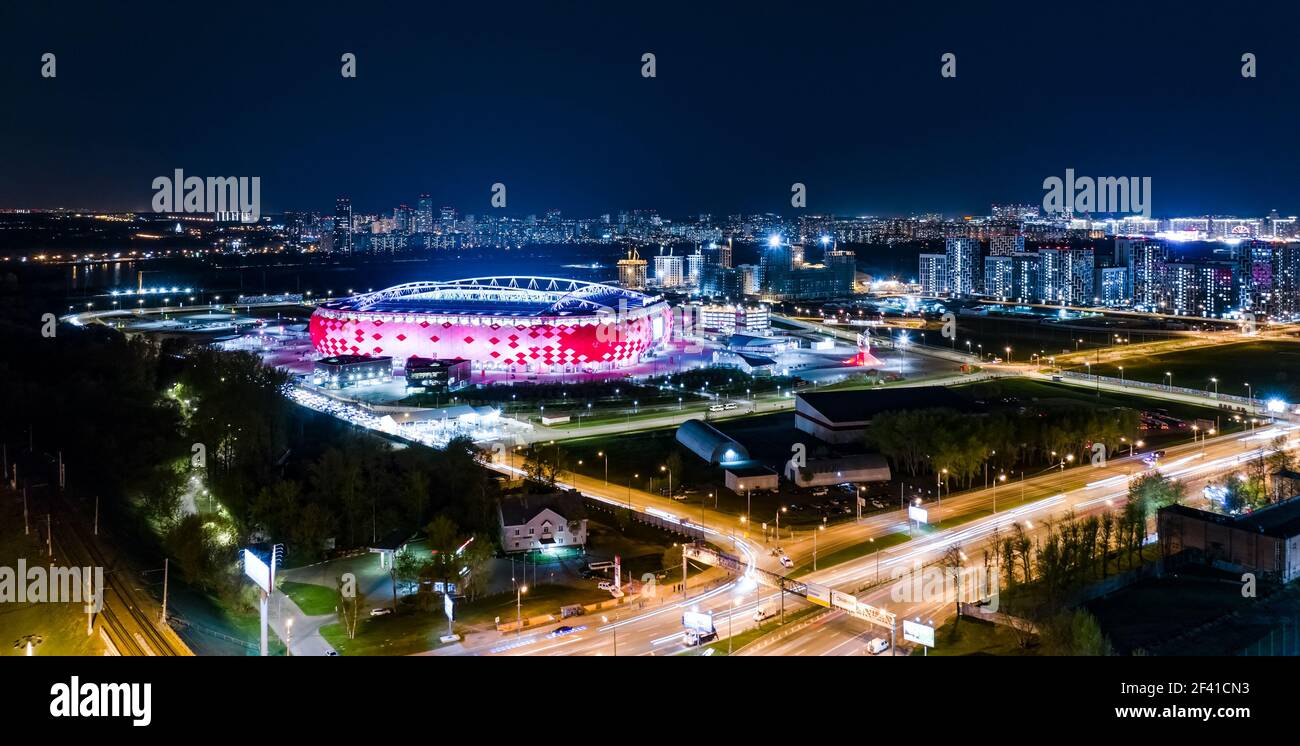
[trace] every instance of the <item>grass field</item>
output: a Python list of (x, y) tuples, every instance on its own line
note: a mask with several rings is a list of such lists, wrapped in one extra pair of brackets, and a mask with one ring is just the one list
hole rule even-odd
[(305, 615), (312, 616), (334, 613), (338, 598), (338, 592), (334, 589), (319, 585), (313, 584), (284, 581), (280, 586), (281, 591), (290, 597)]
[(355, 639), (348, 639), (343, 625), (337, 622), (322, 626), (320, 632), (324, 639), (342, 655), (357, 656), (380, 655), (408, 655), (436, 648), (442, 645), (438, 638), (447, 631), (445, 617), (439, 612), (422, 612), (407, 609), (398, 614), (373, 618), (367, 617), (360, 620), (357, 625), (357, 633)]
[(913, 652), (913, 656), (933, 655), (944, 656), (1030, 656), (1036, 654), (1034, 647), (1023, 648), (1019, 645), (1015, 632), (1005, 626), (967, 617), (951, 619), (935, 631), (935, 647), (928, 651), (918, 646)]
[(1094, 372), (1104, 376), (1121, 377), (1117, 365), (1124, 365), (1124, 378), (1160, 384), (1167, 383), (1166, 373), (1172, 373), (1173, 386), (1199, 389), (1212, 393), (1216, 389), (1210, 378), (1217, 378), (1219, 393), (1246, 396), (1249, 392), (1244, 384), (1250, 383), (1255, 399), (1266, 400), (1275, 396), (1290, 402), (1300, 401), (1300, 342), (1265, 340), (1222, 346), (1195, 348), (1167, 354), (1129, 358), (1121, 363), (1094, 365)]

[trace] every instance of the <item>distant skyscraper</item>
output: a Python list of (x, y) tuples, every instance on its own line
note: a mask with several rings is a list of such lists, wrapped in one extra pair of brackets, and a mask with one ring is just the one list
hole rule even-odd
[(1033, 302), (1040, 299), (1040, 287), (1041, 263), (1039, 254), (1031, 252), (1017, 254), (1012, 257), (1013, 267), (1013, 297), (1020, 302)]
[(735, 268), (738, 272), (741, 291), (744, 295), (757, 295), (760, 291), (760, 280), (761, 270), (758, 265), (748, 264), (739, 265)]
[(943, 254), (930, 254), (919, 255), (918, 280), (923, 295), (939, 295), (948, 292), (946, 269), (947, 256)]
[(1124, 266), (1112, 266), (1095, 269), (1094, 291), (1099, 305), (1107, 307), (1116, 307), (1125, 305), (1129, 302), (1128, 291), (1129, 287), (1128, 274), (1128, 268)]
[(701, 269), (704, 257), (698, 248), (696, 252), (687, 256), (687, 276), (686, 280), (687, 284), (693, 288), (698, 288), (701, 280)]
[(1040, 290), (1037, 298), (1043, 302), (1070, 305), (1092, 305), (1094, 301), (1094, 256), (1091, 248), (1076, 248), (1065, 247), (1041, 249), (1038, 253), (1040, 258)]
[(1017, 253), (1023, 253), (1025, 249), (1025, 239), (1023, 235), (996, 235), (990, 237), (990, 256), (1011, 256)]
[(1134, 306), (1146, 310), (1156, 310), (1162, 307), (1166, 299), (1165, 270), (1168, 257), (1168, 248), (1163, 242), (1144, 239), (1116, 239), (1116, 258), (1121, 265), (1128, 268), (1128, 279), (1131, 284), (1129, 295)]
[(967, 297), (978, 293), (981, 279), (981, 246), (979, 240), (967, 238), (948, 238), (946, 244), (947, 255), (946, 270), (948, 287), (953, 297)]
[(996, 298), (1005, 300), (1013, 297), (1014, 288), (1013, 281), (1013, 260), (1011, 256), (995, 255), (986, 258), (984, 264), (984, 294)]
[(455, 208), (443, 206), (440, 211), (440, 226), (442, 231), (450, 231), (456, 229), (457, 219), (457, 213)]
[(620, 284), (626, 288), (636, 290), (645, 289), (647, 276), (647, 262), (639, 256), (638, 252), (634, 248), (629, 250), (627, 257), (618, 261), (618, 275)]
[(1165, 270), (1168, 286), (1166, 311), (1179, 315), (1220, 318), (1235, 306), (1238, 299), (1235, 292), (1232, 268), (1227, 264), (1215, 262), (1192, 263), (1187, 261), (1167, 264)]
[(434, 218), (432, 197), (428, 194), (421, 194), (419, 198), (418, 202), (415, 226), (415, 232), (427, 234), (433, 232)]
[(996, 220), (1013, 221), (1017, 221), (1025, 219), (1031, 219), (1039, 217), (1040, 211), (1039, 207), (1031, 205), (1017, 204), (993, 204), (991, 210), (991, 216)]
[(654, 274), (656, 282), (662, 288), (675, 288), (685, 284), (685, 274), (684, 257), (670, 254), (666, 255), (661, 254), (654, 256)]
[(335, 221), (333, 233), (333, 251), (344, 254), (353, 254), (352, 235), (352, 209), (350, 198), (339, 196), (336, 200), (335, 213)]

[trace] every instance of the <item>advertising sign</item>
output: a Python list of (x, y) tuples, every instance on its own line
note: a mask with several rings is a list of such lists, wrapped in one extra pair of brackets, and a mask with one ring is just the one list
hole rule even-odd
[(831, 606), (831, 592), (829, 588), (812, 582), (807, 583), (807, 600), (814, 604), (828, 608)]
[(929, 647), (934, 647), (934, 629), (932, 627), (915, 622), (904, 620), (903, 625), (903, 634), (905, 640)]
[(244, 549), (244, 566), (245, 574), (257, 584), (265, 593), (270, 593), (271, 587), (271, 571), (269, 566), (256, 554), (248, 549)]
[(914, 505), (908, 507), (908, 516), (910, 520), (914, 520), (922, 524), (928, 523), (928, 512), (924, 509)]
[(706, 613), (691, 611), (685, 611), (682, 617), (682, 624), (684, 628), (698, 631), (702, 633), (712, 633), (714, 629), (712, 616)]

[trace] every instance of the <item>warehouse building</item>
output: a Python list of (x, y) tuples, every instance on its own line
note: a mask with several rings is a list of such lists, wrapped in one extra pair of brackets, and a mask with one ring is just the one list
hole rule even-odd
[(1158, 515), (1158, 528), (1161, 544), (1167, 556), (1183, 555), (1187, 558), (1219, 563), (1287, 583), (1300, 576), (1300, 500), (1294, 497), (1243, 515), (1227, 515), (1176, 505), (1160, 508)]
[(699, 419), (692, 419), (684, 422), (676, 432), (676, 440), (711, 465), (721, 464), (725, 465), (751, 461), (746, 448), (711, 425)]
[(803, 393), (796, 394), (796, 427), (828, 443), (837, 444), (861, 442), (873, 417), (881, 412), (917, 409), (946, 408), (964, 412), (976, 411), (976, 407), (966, 399), (944, 387), (943, 386), (895, 388)]
[(891, 480), (891, 471), (885, 458), (878, 454), (865, 454), (834, 458), (816, 459), (808, 460), (805, 466), (798, 466), (792, 461), (787, 462), (785, 469), (785, 477), (800, 487), (823, 486), (847, 483), (883, 482)]

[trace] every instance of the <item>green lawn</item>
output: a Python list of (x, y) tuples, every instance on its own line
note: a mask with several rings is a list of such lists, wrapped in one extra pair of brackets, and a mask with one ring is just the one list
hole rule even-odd
[[(576, 588), (564, 585), (544, 583), (529, 587), (519, 600), (523, 618), (545, 614), (555, 614), (558, 620), (560, 606), (575, 604), (588, 604), (612, 599), (610, 593), (596, 588), (596, 581), (592, 580), (589, 588)], [(514, 591), (484, 597), (458, 604), (456, 609), (457, 621), (469, 624), (492, 624), (498, 617), (504, 622), (513, 622), (521, 614), (516, 604), (517, 599)]]
[(1119, 377), (1118, 365), (1124, 365), (1124, 378), (1160, 384), (1167, 383), (1166, 373), (1172, 373), (1173, 386), (1197, 389), (1213, 393), (1215, 387), (1210, 378), (1217, 378), (1219, 393), (1245, 396), (1249, 393), (1244, 384), (1251, 383), (1254, 397), (1263, 401), (1275, 395), (1292, 402), (1300, 400), (1300, 343), (1280, 340), (1262, 340), (1230, 345), (1192, 348), (1164, 354), (1132, 357), (1116, 363), (1105, 363), (1093, 366), (1100, 375)]
[(356, 638), (348, 640), (343, 624), (336, 622), (321, 627), (320, 632), (326, 641), (343, 655), (355, 656), (394, 655), (409, 655), (442, 646), (439, 638), (447, 632), (446, 618), (439, 612), (429, 612), (407, 609), (397, 614), (379, 617), (365, 617), (358, 622)]
[(927, 651), (918, 646), (911, 655), (968, 656), (983, 655), (1006, 656), (1027, 656), (1036, 654), (1034, 647), (1020, 648), (1015, 632), (1008, 627), (968, 617), (951, 619), (935, 631), (935, 647)]
[(288, 595), (307, 617), (334, 613), (336, 608), (339, 593), (334, 589), (319, 585), (289, 581), (285, 581), (280, 584), (281, 591)]

